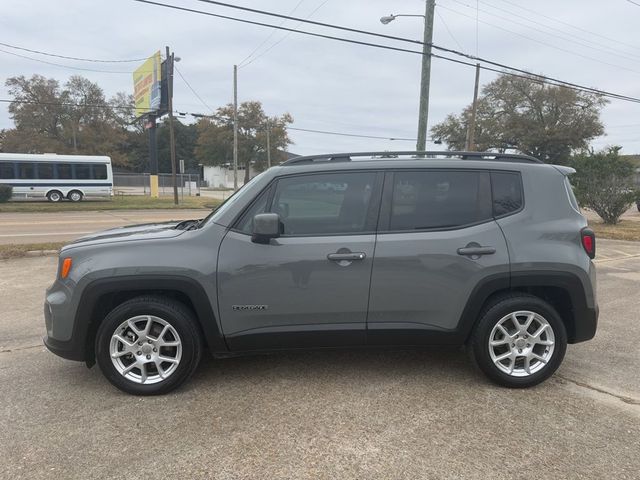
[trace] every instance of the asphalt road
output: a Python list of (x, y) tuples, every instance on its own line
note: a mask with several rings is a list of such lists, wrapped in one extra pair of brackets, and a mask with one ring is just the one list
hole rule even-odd
[(203, 209), (185, 209), (183, 210), (113, 210), (77, 212), (16, 213), (0, 212), (0, 244), (24, 244), (69, 241), (89, 233), (125, 225), (202, 218), (210, 212)]
[(359, 479), (508, 479), (512, 478), (561, 479), (639, 479), (640, 466), (640, 324), (639, 320), (640, 244), (599, 240), (599, 276), (600, 326), (595, 340), (569, 347), (564, 363), (554, 377), (538, 387), (523, 391), (497, 388), (472, 368), (461, 350), (304, 352), (219, 360), (205, 360), (190, 383), (178, 391), (162, 397), (140, 398), (122, 394), (104, 380), (97, 368), (87, 369), (83, 364), (59, 359), (41, 345), (43, 291), (55, 274), (56, 258), (48, 257), (0, 260), (0, 479), (74, 478)]

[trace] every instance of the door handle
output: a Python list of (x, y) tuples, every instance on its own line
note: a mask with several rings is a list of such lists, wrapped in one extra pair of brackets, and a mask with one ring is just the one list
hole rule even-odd
[(332, 253), (327, 255), (327, 259), (333, 261), (349, 261), (362, 260), (366, 258), (366, 254), (362, 252), (352, 252), (348, 253)]
[(494, 247), (486, 246), (466, 246), (468, 247), (458, 248), (456, 252), (460, 255), (469, 256), (478, 256), (494, 254), (496, 253), (496, 249)]

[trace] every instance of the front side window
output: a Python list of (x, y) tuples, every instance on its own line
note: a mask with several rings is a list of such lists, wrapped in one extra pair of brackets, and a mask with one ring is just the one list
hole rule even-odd
[(520, 174), (515, 172), (492, 172), (491, 177), (493, 201), (493, 215), (496, 217), (504, 216), (517, 211), (521, 209), (523, 204), (522, 186), (521, 181)]
[(354, 172), (344, 173), (317, 174), (283, 178), (278, 181), (269, 211), (278, 213), (283, 225), (283, 235), (324, 235), (357, 233), (372, 230), (369, 212), (376, 174), (375, 173)]
[(394, 174), (393, 188), (389, 226), (389, 231), (411, 231), (427, 229), (449, 229), (475, 224), (492, 218), (489, 179), (489, 174), (485, 172), (469, 171), (448, 171), (431, 170), (427, 171), (401, 171)]

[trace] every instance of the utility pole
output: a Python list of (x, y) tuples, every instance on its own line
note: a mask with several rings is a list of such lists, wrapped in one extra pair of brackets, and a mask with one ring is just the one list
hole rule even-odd
[(475, 137), (476, 121), (477, 105), (479, 84), (480, 70), (480, 65), (478, 62), (476, 65), (474, 91), (472, 107), (470, 117), (468, 123), (466, 142), (466, 151), (475, 151)]
[(167, 70), (168, 76), (167, 83), (168, 105), (169, 124), (170, 144), (170, 150), (174, 199), (174, 204), (178, 206), (178, 194), (176, 174), (176, 156), (175, 139), (173, 119), (173, 83), (174, 61), (174, 55), (170, 51), (168, 46), (166, 46)]
[(270, 121), (267, 117), (266, 126), (266, 134), (267, 154), (267, 168), (271, 168), (271, 157), (270, 136)]
[(237, 93), (237, 65), (234, 65), (233, 72), (233, 142), (233, 163), (234, 191), (238, 190), (238, 116)]
[(417, 151), (426, 151), (426, 142), (428, 122), (429, 100), (431, 60), (432, 45), (434, 16), (435, 0), (426, 0), (425, 26), (424, 31), (422, 64), (420, 98), (417, 143)]

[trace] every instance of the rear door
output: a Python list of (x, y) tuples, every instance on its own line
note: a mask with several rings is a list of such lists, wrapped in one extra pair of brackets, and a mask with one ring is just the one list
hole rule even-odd
[(457, 330), (462, 313), (473, 290), (489, 278), (499, 278), (508, 286), (509, 258), (504, 237), (492, 214), (490, 173), (486, 171), (453, 169), (449, 170), (424, 169), (420, 170), (400, 170), (386, 174), (380, 220), (372, 278), (368, 322), (368, 344), (413, 344), (446, 342)]
[[(359, 172), (319, 173), (283, 177), (259, 196), (225, 237), (220, 248), (218, 266), (218, 284), (220, 316), (225, 337), (231, 350), (253, 350), (312, 346), (361, 345), (365, 343), (367, 305), (375, 242), (375, 226), (378, 216), (382, 178), (382, 173), (363, 171)], [(263, 212), (279, 213), (282, 224), (282, 235), (266, 245), (251, 242), (252, 217)]]

